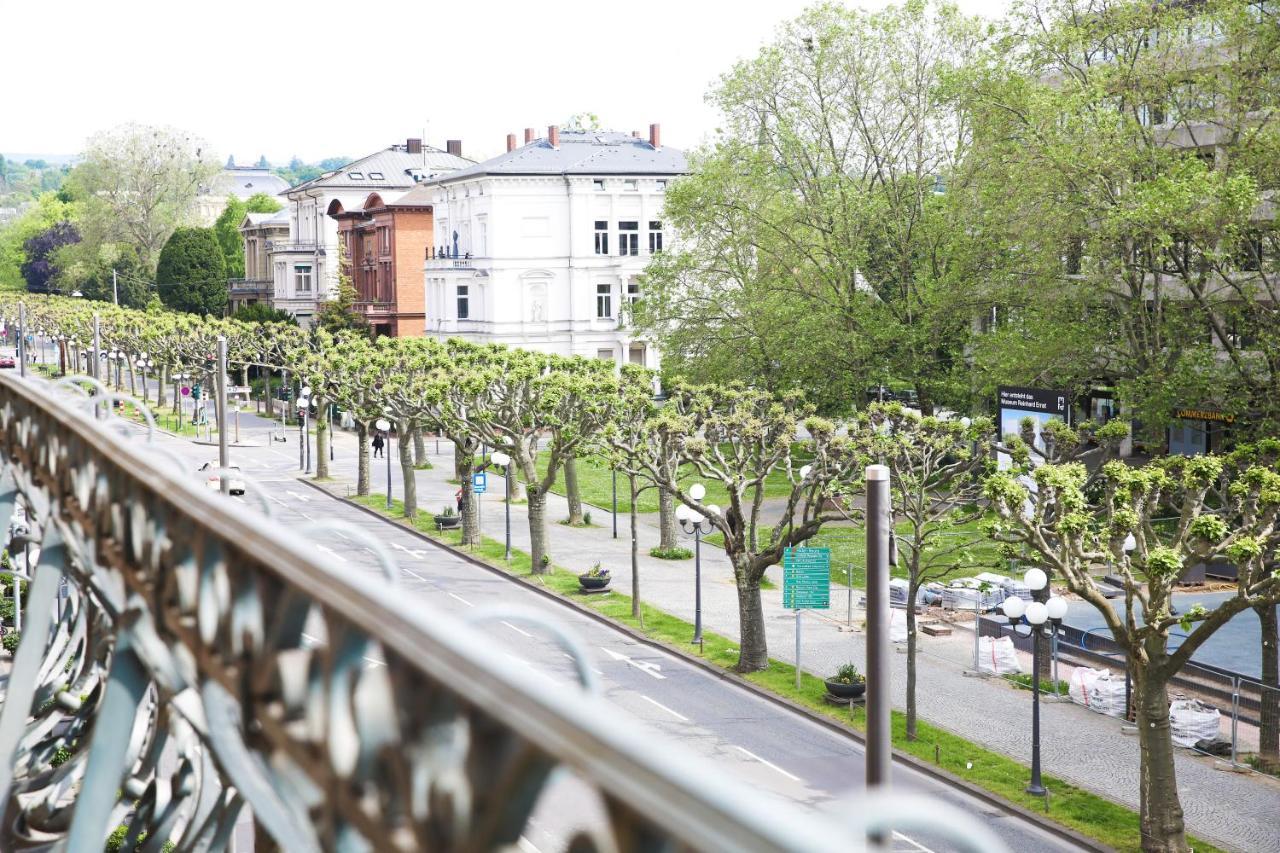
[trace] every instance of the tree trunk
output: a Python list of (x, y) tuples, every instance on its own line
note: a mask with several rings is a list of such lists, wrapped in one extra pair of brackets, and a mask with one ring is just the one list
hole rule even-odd
[(455, 478), (460, 484), (469, 477), (469, 473), (472, 467), (474, 454), (469, 454), (464, 446), (467, 442), (455, 441), (454, 446), (454, 456)]
[(127, 368), (129, 387), (129, 392), (131, 396), (137, 396), (137, 390), (135, 372), (133, 360), (129, 359), (127, 363)]
[(631, 548), (632, 590), (632, 616), (637, 619), (643, 628), (643, 620), (641, 602), (638, 554), (638, 514), (636, 505), (637, 499), (636, 475), (629, 475), (628, 480), (631, 505), (630, 516)]
[(1280, 649), (1277, 644), (1280, 639), (1280, 620), (1278, 616), (1276, 603), (1254, 607), (1259, 619), (1261, 631), (1261, 681), (1263, 686), (1260, 704), (1259, 748), (1258, 758), (1263, 769), (1273, 772), (1280, 768)]
[(1140, 771), (1140, 811), (1142, 850), (1146, 853), (1189, 853), (1185, 832), (1184, 818), (1177, 787), (1166, 680), (1152, 677), (1149, 670), (1135, 668), (1134, 694), (1141, 754)]
[(907, 642), (906, 647), (906, 699), (905, 703), (906, 719), (906, 739), (913, 741), (917, 739), (917, 716), (916, 685), (917, 675), (916, 658), (917, 644), (915, 602), (918, 586), (917, 582), (909, 580), (906, 613)]
[(527, 488), (528, 500), (528, 519), (530, 535), (530, 553), (532, 570), (534, 574), (543, 574), (549, 570), (549, 559), (547, 567), (542, 564), (542, 558), (546, 555), (545, 542), (545, 525), (546, 493), (540, 488), (530, 484)]
[(399, 451), (399, 458), (403, 482), (402, 492), (404, 503), (404, 517), (412, 520), (416, 518), (417, 507), (416, 498), (416, 474), (413, 464), (412, 449), (405, 424), (401, 423), (397, 443)]
[(474, 470), (474, 455), (464, 454), (456, 460), (460, 463), (459, 476), (462, 492), (462, 545), (479, 546), (482, 542), (478, 497), (474, 492), (473, 476)]
[(263, 382), (264, 416), (269, 420), (274, 419), (275, 413), (275, 397), (272, 386), (272, 371), (268, 369), (261, 370)]
[(356, 425), (358, 444), (358, 459), (357, 494), (361, 496), (369, 496), (371, 489), (371, 475), (369, 433), (369, 425), (364, 421), (357, 421)]
[(318, 399), (317, 404), (316, 429), (316, 479), (326, 479), (330, 477), (329, 462), (329, 444), (331, 440), (330, 407), (326, 400)]
[(426, 467), (428, 464), (425, 442), (422, 428), (419, 426), (413, 430), (413, 444), (415, 467)]
[(168, 365), (161, 365), (158, 374), (156, 405), (157, 410), (164, 407), (166, 403), (165, 395), (168, 378)]
[(738, 567), (735, 571), (737, 585), (740, 626), (740, 643), (739, 658), (735, 670), (739, 672), (750, 672), (766, 670), (768, 666), (767, 642), (758, 580), (747, 580), (745, 569)]
[(659, 547), (664, 550), (671, 550), (679, 547), (677, 536), (677, 524), (675, 512), (675, 501), (674, 494), (667, 490), (659, 487), (659, 505), (660, 539)]
[(564, 473), (569, 516), (567, 520), (570, 525), (577, 526), (583, 524), (583, 515), (582, 504), (576, 466), (576, 458), (571, 455), (566, 458), (564, 466)]

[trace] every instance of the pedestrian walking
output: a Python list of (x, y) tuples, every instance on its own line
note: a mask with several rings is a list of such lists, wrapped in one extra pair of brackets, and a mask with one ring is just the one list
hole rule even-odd
[(375, 433), (372, 441), (373, 455), (375, 458), (382, 457), (385, 444), (382, 432), (380, 431)]

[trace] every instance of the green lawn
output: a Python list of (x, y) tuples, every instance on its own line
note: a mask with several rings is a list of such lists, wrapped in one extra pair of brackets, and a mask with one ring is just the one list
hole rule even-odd
[[(1047, 814), (1051, 819), (1124, 852), (1141, 850), (1137, 813), (1049, 775), (1043, 778), (1050, 795), (1045, 800), (1024, 793), (1030, 770), (1020, 763), (921, 720), (917, 740), (906, 741), (904, 715), (893, 712), (893, 737), (895, 748), (938, 766), (1011, 802)], [(486, 562), (593, 609), (612, 620), (643, 632), (647, 637), (728, 670), (737, 662), (737, 644), (725, 637), (704, 630), (705, 645), (701, 650), (689, 643), (693, 628), (692, 624), (643, 603), (640, 620), (633, 617), (630, 596), (613, 591), (603, 595), (581, 595), (576, 574), (554, 564), (549, 574), (532, 575), (529, 554), (513, 549), (511, 563), (505, 563), (503, 543), (487, 538), (470, 552)], [(802, 672), (801, 688), (796, 689), (794, 666), (772, 659), (768, 670), (744, 676), (767, 690), (859, 731), (865, 731), (865, 714), (860, 708), (853, 712), (827, 704), (823, 699), (825, 688), (820, 677)], [(436, 532), (429, 513), (420, 510), (412, 525), (433, 538), (458, 546), (461, 531)], [(371, 495), (349, 499), (387, 515), (384, 495)], [(1189, 839), (1196, 851), (1219, 851), (1216, 847), (1195, 839)], [(403, 503), (393, 500), (393, 514), (403, 522)]]
[[(596, 456), (579, 458), (577, 464), (579, 485), (582, 501), (608, 510), (612, 505), (612, 473), (607, 463)], [(688, 465), (682, 468), (681, 484), (686, 485), (701, 481), (707, 490), (705, 502), (726, 506), (728, 502), (727, 492), (720, 483), (707, 480), (696, 475)], [(636, 483), (640, 491), (637, 502), (639, 513), (655, 513), (659, 511), (657, 490), (647, 481)], [(765, 497), (786, 497), (790, 492), (790, 486), (783, 470), (775, 470), (765, 481)], [(630, 513), (627, 476), (619, 474), (617, 482), (618, 494), (618, 513)], [(552, 491), (561, 495), (566, 494), (562, 467)], [(544, 451), (539, 454), (538, 467), (540, 474), (546, 475), (548, 453)]]
[[(987, 571), (1002, 571), (1004, 562), (1000, 557), (998, 547), (981, 528), (981, 522), (972, 521), (963, 523), (945, 525), (934, 540), (934, 547), (925, 551), (926, 558), (933, 551), (951, 549), (958, 543), (965, 543), (965, 549), (947, 557), (947, 561), (960, 564), (954, 575), (965, 576)], [(864, 527), (827, 526), (807, 544), (811, 547), (831, 547), (831, 582), (843, 585), (850, 584), (850, 576), (855, 587), (865, 587), (866, 575), (866, 544)], [(891, 576), (906, 578), (905, 567), (901, 559), (899, 566), (891, 566)], [(907, 535), (910, 531), (910, 525), (898, 524), (897, 529), (898, 535)]]

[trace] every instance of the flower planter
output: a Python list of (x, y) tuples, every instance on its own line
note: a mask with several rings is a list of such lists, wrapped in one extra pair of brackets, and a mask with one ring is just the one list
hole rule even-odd
[(598, 591), (607, 588), (610, 582), (611, 578), (607, 576), (603, 577), (596, 577), (585, 575), (579, 575), (578, 578), (582, 589), (588, 591)]
[(865, 681), (858, 683), (848, 684), (831, 680), (824, 681), (829, 694), (838, 698), (845, 699), (855, 699), (860, 697), (865, 693), (866, 687)]
[(461, 516), (456, 515), (448, 516), (437, 515), (433, 517), (438, 529), (453, 529), (458, 527), (462, 521)]

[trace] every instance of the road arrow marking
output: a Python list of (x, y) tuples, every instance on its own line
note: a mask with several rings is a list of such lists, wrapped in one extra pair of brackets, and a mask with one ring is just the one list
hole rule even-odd
[(287, 490), (287, 494), (302, 502), (309, 502), (310, 498), (292, 490)]
[(661, 674), (661, 665), (651, 662), (634, 660), (627, 656), (613, 651), (604, 647), (600, 648), (615, 661), (624, 661), (629, 665), (636, 668), (657, 679), (664, 679), (667, 677)]
[(409, 549), (397, 542), (391, 542), (392, 546), (398, 550), (415, 558), (420, 560), (425, 558), (425, 551), (414, 549), (413, 550)]

